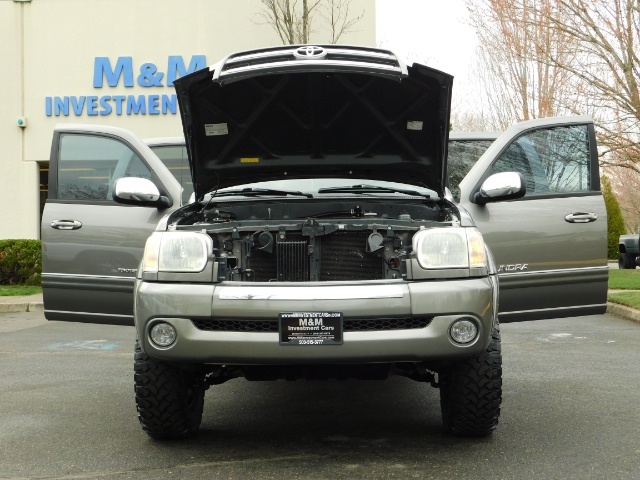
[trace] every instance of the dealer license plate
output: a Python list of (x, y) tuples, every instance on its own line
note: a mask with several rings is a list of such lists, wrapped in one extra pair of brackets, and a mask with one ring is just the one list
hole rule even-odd
[(288, 312), (279, 314), (280, 342), (281, 345), (322, 345), (343, 344), (343, 321), (342, 313), (336, 312)]

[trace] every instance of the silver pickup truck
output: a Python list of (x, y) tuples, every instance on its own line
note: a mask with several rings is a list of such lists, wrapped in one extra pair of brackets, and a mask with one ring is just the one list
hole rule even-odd
[[(56, 320), (135, 325), (134, 379), (138, 414), (143, 430), (153, 438), (174, 438), (194, 432), (200, 425), (206, 388), (239, 377), (254, 380), (310, 378), (384, 378), (401, 375), (439, 387), (444, 428), (458, 435), (479, 436), (490, 434), (498, 423), (502, 394), (500, 322), (604, 313), (607, 287), (606, 214), (600, 188), (594, 125), (589, 117), (554, 118), (521, 123), (493, 139), (448, 136), (453, 77), (420, 64), (406, 65), (388, 50), (339, 46), (287, 46), (237, 53), (175, 82), (183, 124), (184, 139), (144, 142), (127, 131), (110, 127), (62, 125), (54, 131), (48, 197), (43, 217), (43, 287), (46, 318)], [(486, 151), (477, 160), (478, 141)]]

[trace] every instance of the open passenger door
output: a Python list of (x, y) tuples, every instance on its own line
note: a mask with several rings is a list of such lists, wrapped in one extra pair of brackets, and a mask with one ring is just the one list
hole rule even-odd
[[(500, 135), (481, 157), (460, 184), (460, 203), (471, 215), (493, 253), (500, 280), (500, 318), (502, 322), (605, 313), (608, 276), (607, 255), (607, 220), (605, 206), (601, 192), (594, 126), (590, 117), (565, 117), (542, 119), (517, 124)], [(492, 174), (506, 171), (518, 171), (525, 180), (527, 191), (524, 198), (487, 204), (479, 193), (484, 180)]]

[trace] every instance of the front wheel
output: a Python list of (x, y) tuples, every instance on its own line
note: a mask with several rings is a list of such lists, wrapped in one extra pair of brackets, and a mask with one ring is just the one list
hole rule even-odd
[(502, 397), (502, 360), (499, 328), (495, 327), (492, 332), (492, 339), (486, 351), (479, 355), (453, 365), (439, 372), (440, 397), (442, 418), (445, 428), (456, 435), (471, 437), (488, 436), (497, 426), (500, 413), (500, 408)]
[(144, 431), (151, 437), (157, 439), (171, 439), (185, 436), (198, 430), (201, 422), (206, 388), (204, 380), (204, 375), (184, 370), (173, 365), (150, 357), (143, 352), (136, 341), (134, 359), (134, 374), (135, 398), (139, 420)]
[(619, 264), (619, 269), (635, 269), (636, 267), (635, 261), (635, 257), (632, 255), (626, 253), (622, 253), (619, 255), (619, 259), (618, 266)]

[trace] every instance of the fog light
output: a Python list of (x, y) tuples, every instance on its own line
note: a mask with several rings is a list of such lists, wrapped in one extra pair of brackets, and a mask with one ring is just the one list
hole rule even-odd
[(151, 328), (150, 333), (150, 337), (153, 342), (157, 345), (161, 347), (167, 347), (174, 343), (176, 339), (177, 335), (175, 328), (171, 325), (167, 323), (157, 323)]
[(464, 318), (456, 321), (451, 325), (450, 331), (450, 335), (453, 340), (457, 343), (462, 344), (467, 344), (473, 341), (476, 337), (478, 333), (478, 329), (476, 323), (469, 319)]

